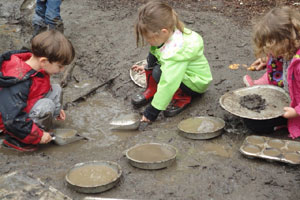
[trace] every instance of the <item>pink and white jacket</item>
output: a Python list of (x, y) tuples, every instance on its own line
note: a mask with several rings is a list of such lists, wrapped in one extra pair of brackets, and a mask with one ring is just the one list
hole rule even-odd
[[(296, 54), (291, 61), (290, 66), (289, 64), (287, 75), (287, 79), (291, 101), (291, 102), (290, 106), (295, 109), (298, 114), (300, 115), (300, 49), (299, 49)], [(300, 137), (300, 116), (294, 118), (288, 119), (288, 129), (290, 134), (289, 136), (294, 139), (298, 137)]]

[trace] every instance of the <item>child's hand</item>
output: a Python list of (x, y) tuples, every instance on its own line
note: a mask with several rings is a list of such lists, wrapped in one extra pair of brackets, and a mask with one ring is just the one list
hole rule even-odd
[(133, 71), (137, 72), (141, 72), (139, 73), (141, 74), (145, 72), (144, 66), (142, 65), (134, 65), (131, 67)]
[(43, 135), (39, 143), (41, 144), (45, 144), (50, 142), (52, 140), (52, 136), (47, 132), (46, 133), (44, 130)]
[(60, 114), (56, 119), (59, 120), (63, 120), (63, 122), (66, 118), (66, 115), (64, 111), (64, 110), (61, 109)]
[(289, 119), (290, 118), (294, 118), (298, 116), (299, 116), (299, 115), (294, 108), (290, 107), (284, 107), (285, 114), (284, 112), (283, 117)]
[(250, 66), (255, 68), (255, 70), (259, 71), (265, 68), (267, 63), (266, 63), (265, 59), (266, 60), (265, 58), (261, 59), (263, 58), (260, 58), (258, 59), (251, 64), (252, 65)]
[(148, 119), (143, 115), (141, 120), (139, 121), (144, 122), (150, 122), (150, 120)]

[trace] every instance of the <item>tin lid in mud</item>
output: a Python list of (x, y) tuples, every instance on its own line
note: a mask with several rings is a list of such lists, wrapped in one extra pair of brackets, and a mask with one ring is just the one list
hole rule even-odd
[(167, 144), (153, 143), (146, 143), (144, 144), (140, 144), (133, 147), (132, 147), (126, 151), (126, 156), (132, 165), (139, 168), (146, 169), (159, 169), (167, 167), (171, 164), (172, 164), (175, 159), (177, 154), (177, 149), (172, 146)]
[[(132, 70), (132, 68), (130, 68), (130, 77), (133, 82), (137, 85), (143, 88), (146, 88), (146, 78), (145, 73), (143, 73), (137, 72)], [(135, 65), (144, 66), (148, 65), (146, 60), (142, 60), (137, 62), (136, 61)]]
[(180, 131), (180, 135), (181, 135), (187, 138), (194, 139), (209, 139), (217, 136), (221, 134), (223, 129), (225, 125), (225, 123), (223, 119), (217, 117), (201, 116), (199, 117), (194, 117), (183, 120), (178, 124), (178, 128)]
[[(246, 87), (231, 91), (226, 93), (220, 97), (219, 102), (222, 108), (235, 115), (244, 118), (258, 120), (265, 120), (275, 118), (283, 115), (283, 107), (289, 106), (290, 101), (289, 96), (285, 91), (285, 90), (279, 87), (271, 85), (254, 85), (256, 86)], [(256, 102), (253, 98), (258, 98)]]
[(108, 161), (89, 161), (91, 162), (79, 163), (77, 164), (70, 169), (66, 175), (65, 179), (70, 187), (79, 192), (86, 193), (97, 193), (105, 191), (113, 187), (119, 180), (121, 176), (122, 172), (121, 167), (116, 163)]

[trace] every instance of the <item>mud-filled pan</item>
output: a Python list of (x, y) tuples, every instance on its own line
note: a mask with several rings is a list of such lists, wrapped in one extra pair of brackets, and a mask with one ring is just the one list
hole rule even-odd
[(117, 163), (108, 161), (91, 161), (89, 162), (79, 163), (72, 167), (67, 173), (65, 177), (66, 181), (71, 188), (78, 192), (85, 193), (98, 193), (103, 192), (110, 189), (116, 185), (119, 181), (122, 174), (121, 167)]
[(278, 161), (287, 163), (295, 165), (300, 164), (300, 142), (293, 141), (289, 140), (284, 140), (273, 138), (261, 136), (252, 135), (247, 137), (246, 138), (240, 148), (240, 152), (246, 156), (249, 157), (254, 157), (261, 158), (273, 161)]
[[(276, 86), (268, 85), (257, 85), (255, 86), (247, 87), (228, 92), (221, 96), (219, 100), (220, 105), (226, 110), (234, 115), (244, 118), (258, 120), (263, 120), (270, 119), (278, 117), (282, 115), (284, 111), (283, 110), (284, 107), (289, 106), (289, 95), (281, 88)], [(260, 97), (264, 102), (264, 109), (258, 110), (252, 110), (245, 107), (241, 105), (241, 98), (251, 95), (256, 95)]]
[(153, 143), (144, 143), (146, 144), (141, 144), (134, 146), (127, 150), (126, 151), (126, 156), (132, 166), (143, 169), (150, 169), (148, 170), (160, 169), (165, 168), (171, 166), (174, 162), (176, 158), (177, 153), (177, 149), (176, 148), (172, 146), (167, 144)]
[(187, 138), (192, 139), (210, 139), (219, 136), (222, 132), (225, 125), (225, 123), (223, 119), (215, 117), (201, 116), (199, 117), (194, 117), (183, 120), (178, 124), (179, 134), (180, 135)]
[[(137, 85), (143, 88), (146, 88), (146, 78), (145, 73), (143, 73), (137, 72), (132, 70), (132, 68), (130, 68), (130, 77), (133, 82)], [(147, 65), (147, 61), (145, 60), (141, 60), (134, 64), (137, 65), (141, 66), (145, 66)]]
[(51, 133), (52, 137), (52, 141), (57, 144), (60, 145), (65, 145), (85, 138), (78, 134), (77, 130), (73, 129), (56, 129)]

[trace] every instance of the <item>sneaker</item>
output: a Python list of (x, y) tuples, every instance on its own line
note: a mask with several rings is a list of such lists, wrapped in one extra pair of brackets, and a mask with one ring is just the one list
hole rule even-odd
[(29, 152), (37, 150), (37, 145), (27, 144), (21, 142), (16, 139), (9, 136), (6, 136), (4, 140), (2, 142), (2, 146), (6, 148), (12, 149), (23, 152)]
[(243, 78), (243, 81), (246, 86), (249, 87), (254, 85), (254, 83), (252, 79), (249, 75), (245, 75)]

